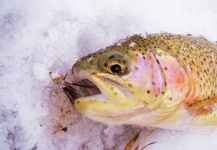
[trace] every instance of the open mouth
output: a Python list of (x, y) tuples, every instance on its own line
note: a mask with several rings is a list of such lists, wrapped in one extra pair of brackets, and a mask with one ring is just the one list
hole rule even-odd
[(102, 93), (101, 92), (99, 89), (94, 83), (87, 79), (82, 79), (82, 80), (76, 83), (71, 83), (64, 81), (64, 85), (63, 89), (66, 94), (69, 98), (72, 103), (74, 103), (75, 100), (81, 97), (85, 97), (97, 95)]

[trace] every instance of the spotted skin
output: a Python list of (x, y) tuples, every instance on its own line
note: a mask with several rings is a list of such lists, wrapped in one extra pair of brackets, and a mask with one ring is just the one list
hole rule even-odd
[[(86, 78), (90, 80), (98, 86), (104, 96), (100, 97), (90, 97), (80, 98), (76, 100), (75, 106), (78, 111), (84, 115), (94, 120), (108, 124), (131, 124), (143, 126), (155, 126), (163, 128), (172, 128), (182, 124), (182, 120), (189, 121), (190, 125), (192, 123), (202, 125), (217, 125), (217, 112), (216, 108), (217, 100), (217, 84), (216, 80), (217, 72), (217, 45), (208, 41), (202, 37), (198, 38), (189, 35), (187, 36), (168, 34), (149, 34), (144, 37), (140, 35), (134, 35), (95, 53), (90, 54), (78, 60), (74, 65), (72, 70), (75, 80), (79, 80)], [(111, 70), (111, 66), (117, 64), (121, 67), (122, 71), (115, 75)]]

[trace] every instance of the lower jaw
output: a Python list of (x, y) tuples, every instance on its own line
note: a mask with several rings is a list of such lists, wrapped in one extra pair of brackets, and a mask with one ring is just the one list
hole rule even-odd
[(133, 125), (143, 127), (149, 126), (150, 127), (155, 127), (167, 129), (172, 129), (179, 130), (180, 127), (179, 126), (180, 121), (183, 116), (182, 114), (176, 113), (171, 115), (165, 116), (161, 115), (163, 114), (158, 114), (155, 110), (151, 110), (144, 108), (143, 110), (141, 109), (133, 113), (125, 114), (123, 112), (123, 115), (101, 115), (85, 114), (85, 116), (95, 121), (100, 122), (104, 124), (111, 125)]

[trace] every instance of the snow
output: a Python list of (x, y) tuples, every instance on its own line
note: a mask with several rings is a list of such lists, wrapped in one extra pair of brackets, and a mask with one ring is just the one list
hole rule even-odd
[(129, 46), (133, 47), (136, 43), (135, 42), (131, 42)]
[[(50, 149), (57, 150), (62, 149), (66, 150), (97, 149), (123, 149), (126, 144), (139, 129), (128, 126), (119, 126), (111, 127), (95, 122), (83, 117), (76, 112), (69, 101), (59, 87), (52, 82), (49, 76), (50, 71), (57, 73), (63, 74), (67, 73), (77, 59), (90, 53), (110, 45), (121, 39), (134, 34), (159, 33), (168, 32), (178, 34), (191, 34), (195, 36), (202, 36), (213, 42), (217, 41), (217, 1), (213, 0), (169, 0), (165, 1), (161, 0), (126, 0), (122, 1), (114, 0), (105, 1), (91, 0), (86, 1), (84, 0), (77, 1), (67, 0), (20, 0), (6, 1), (0, 0), (0, 96), (0, 149), (19, 149), (23, 150), (32, 149), (36, 150)], [(215, 130), (209, 130), (205, 132), (175, 131), (158, 129), (144, 142), (147, 144), (154, 141), (158, 142), (146, 148), (157, 150), (162, 149), (171, 150), (175, 149), (186, 150), (196, 149), (201, 150), (207, 149), (212, 150), (216, 149), (217, 145), (216, 139), (217, 135)], [(144, 134), (149, 131), (144, 130)]]

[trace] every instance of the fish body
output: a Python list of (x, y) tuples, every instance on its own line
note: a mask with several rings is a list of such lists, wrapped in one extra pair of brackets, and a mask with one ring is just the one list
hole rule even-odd
[(146, 36), (134, 35), (101, 50), (97, 52), (88, 55), (78, 60), (72, 67), (72, 73), (73, 79), (77, 82), (86, 80), (86, 85), (93, 85), (97, 88), (90, 88), (86, 89), (88, 94), (85, 96), (77, 98), (74, 102), (75, 108), (83, 115), (93, 120), (107, 124), (114, 125), (129, 124), (131, 125), (157, 127), (161, 128), (178, 129), (184, 128), (188, 125), (217, 125), (217, 78), (217, 45), (202, 38), (195, 37), (188, 35), (188, 36), (168, 34), (147, 34)]

